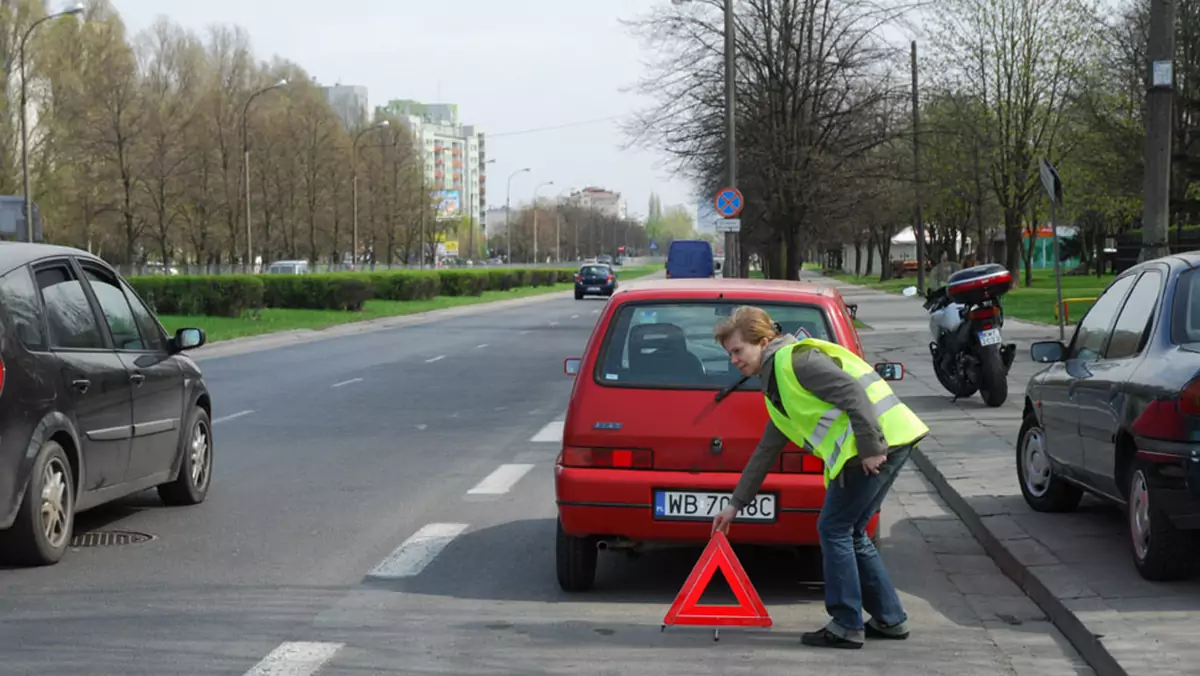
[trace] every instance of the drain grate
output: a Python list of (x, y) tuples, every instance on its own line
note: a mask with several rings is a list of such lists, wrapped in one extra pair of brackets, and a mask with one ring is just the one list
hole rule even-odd
[(155, 537), (148, 534), (129, 531), (91, 531), (78, 534), (73, 537), (70, 546), (76, 548), (103, 547), (115, 547), (143, 543), (151, 540)]

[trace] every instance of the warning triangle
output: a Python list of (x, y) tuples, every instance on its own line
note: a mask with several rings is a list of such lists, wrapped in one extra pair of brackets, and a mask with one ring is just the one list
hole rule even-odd
[[(676, 598), (663, 621), (664, 627), (670, 625), (771, 627), (772, 622), (765, 607), (723, 533), (718, 532), (712, 538)], [(717, 570), (722, 570), (726, 579), (738, 602), (737, 606), (725, 605), (698, 605), (699, 600), (703, 595)]]

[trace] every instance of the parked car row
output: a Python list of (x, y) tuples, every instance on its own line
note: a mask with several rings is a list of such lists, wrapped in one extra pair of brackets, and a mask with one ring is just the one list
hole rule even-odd
[(206, 342), (201, 329), (185, 328), (170, 336), (131, 286), (101, 259), (78, 249), (39, 244), (0, 243), (0, 561), (18, 565), (44, 565), (59, 562), (71, 542), (76, 513), (154, 487), (167, 505), (194, 505), (204, 501), (210, 488), (213, 466), (212, 401), (199, 367), (183, 353)]

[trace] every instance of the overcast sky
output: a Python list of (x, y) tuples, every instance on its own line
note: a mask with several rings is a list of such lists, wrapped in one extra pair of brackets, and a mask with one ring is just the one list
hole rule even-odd
[[(641, 59), (648, 57), (620, 19), (633, 19), (658, 0), (441, 0), (436, 2), (409, 0), (201, 0), (110, 0), (121, 14), (131, 35), (149, 27), (161, 14), (199, 33), (210, 23), (238, 24), (249, 31), (259, 61), (278, 55), (297, 63), (322, 84), (366, 85), (372, 108), (394, 98), (458, 104), (462, 122), (479, 125), (488, 133), (488, 157), (496, 159), (489, 172), (489, 206), (503, 205), (507, 178), (516, 168), (532, 168), (512, 181), (512, 202), (529, 201), (536, 184), (553, 180), (554, 186), (540, 188), (541, 197), (590, 185), (621, 192), (632, 215), (644, 216), (651, 191), (659, 193), (665, 205), (682, 204), (692, 213), (697, 200), (689, 184), (671, 177), (655, 153), (620, 150), (625, 139), (615, 120), (589, 124), (578, 124), (626, 115), (645, 104), (645, 100), (621, 90), (635, 83), (643, 71)], [(563, 125), (575, 126), (524, 134), (504, 134)]]

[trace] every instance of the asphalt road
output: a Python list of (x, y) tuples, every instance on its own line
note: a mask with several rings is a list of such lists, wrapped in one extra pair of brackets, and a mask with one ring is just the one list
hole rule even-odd
[(597, 589), (584, 595), (565, 595), (555, 583), (552, 463), (558, 449), (556, 436), (572, 381), (562, 374), (562, 359), (582, 350), (604, 300), (555, 297), (498, 312), (485, 310), (428, 323), (201, 361), (215, 399), (216, 480), (204, 506), (168, 510), (149, 492), (79, 517), (82, 531), (125, 530), (154, 536), (143, 544), (75, 549), (57, 567), (0, 571), (0, 674), (154, 675), (553, 674), (789, 674), (808, 669), (850, 674), (1089, 674), (1027, 598), (1011, 596), (1000, 573), (912, 467), (907, 468), (886, 508), (882, 547), (912, 617), (914, 636), (907, 642), (870, 643), (863, 651), (825, 651), (799, 647), (798, 635), (825, 622), (815, 558), (749, 550), (740, 555), (776, 623), (770, 631), (723, 631), (719, 643), (705, 629), (659, 628), (663, 617), (700, 551), (653, 552), (633, 561), (622, 554), (603, 555)]

